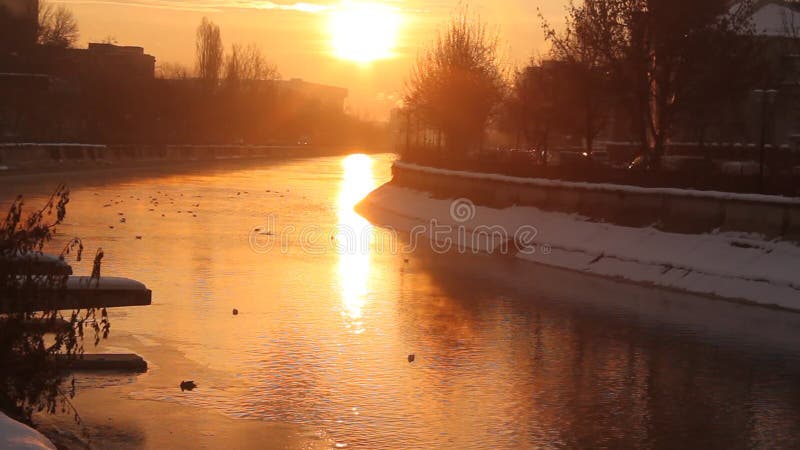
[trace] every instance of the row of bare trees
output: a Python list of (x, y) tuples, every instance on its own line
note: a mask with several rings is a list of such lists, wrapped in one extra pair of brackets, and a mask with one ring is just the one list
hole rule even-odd
[(276, 66), (266, 60), (260, 48), (254, 44), (245, 45), (237, 43), (232, 45), (229, 54), (225, 54), (220, 27), (204, 17), (196, 32), (196, 73), (198, 78), (212, 85), (217, 85), (221, 79), (227, 84), (236, 85), (243, 81), (276, 80), (281, 78)]
[(159, 67), (159, 77), (167, 79), (186, 79), (195, 77), (211, 86), (218, 86), (222, 84), (238, 85), (243, 81), (260, 81), (279, 80), (281, 76), (276, 66), (267, 60), (261, 48), (253, 43), (247, 44), (233, 43), (226, 55), (220, 27), (204, 16), (196, 30), (195, 51), (195, 65), (193, 69), (178, 63), (162, 63)]
[(441, 147), (458, 153), (480, 148), (487, 126), (492, 123), (514, 134), (531, 146), (546, 148), (554, 132), (580, 136), (587, 152), (592, 152), (597, 135), (607, 128), (611, 111), (623, 113), (631, 140), (639, 141), (655, 166), (667, 141), (679, 126), (690, 129), (700, 143), (717, 112), (739, 100), (764, 78), (764, 62), (761, 57), (760, 40), (755, 38), (750, 19), (753, 5), (746, 0), (733, 9), (726, 0), (584, 0), (568, 5), (566, 25), (558, 31), (542, 18), (544, 35), (552, 47), (546, 61), (534, 61), (505, 78), (497, 53), (497, 38), (489, 33), (480, 18), (463, 10), (436, 39), (431, 47), (419, 57), (411, 73), (405, 100), (408, 114), (413, 114), (430, 129), (442, 134)]

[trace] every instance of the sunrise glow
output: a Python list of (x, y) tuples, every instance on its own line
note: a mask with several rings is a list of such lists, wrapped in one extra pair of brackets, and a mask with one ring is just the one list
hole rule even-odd
[(330, 13), (329, 29), (333, 54), (338, 58), (362, 63), (367, 63), (378, 60), (391, 58), (396, 45), (402, 18), (398, 11), (394, 8), (380, 3), (344, 2)]

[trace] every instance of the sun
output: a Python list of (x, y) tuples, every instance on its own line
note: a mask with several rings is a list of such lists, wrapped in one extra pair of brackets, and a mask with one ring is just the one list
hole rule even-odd
[(401, 16), (396, 8), (379, 3), (346, 1), (341, 3), (330, 13), (329, 28), (333, 53), (339, 58), (360, 63), (369, 63), (377, 60), (391, 58), (397, 42), (398, 33), (401, 22)]

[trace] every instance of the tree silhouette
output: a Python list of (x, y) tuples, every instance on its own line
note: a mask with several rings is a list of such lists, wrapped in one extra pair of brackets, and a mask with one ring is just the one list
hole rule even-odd
[(196, 34), (196, 68), (198, 77), (210, 85), (217, 85), (223, 65), (224, 57), (224, 50), (220, 30), (218, 26), (204, 17), (197, 29)]
[[(53, 239), (56, 227), (64, 221), (70, 193), (61, 185), (42, 208), (24, 216), (22, 196), (12, 204), (5, 220), (0, 223), (0, 301), (4, 312), (0, 321), (0, 409), (13, 417), (29, 422), (34, 411), (56, 412), (60, 406), (63, 411), (70, 409), (77, 415), (69, 400), (75, 395), (73, 379), (71, 386), (65, 386), (67, 365), (83, 353), (83, 341), (86, 329), (94, 331), (95, 345), (108, 336), (110, 325), (105, 308), (59, 312), (57, 306), (64, 293), (71, 270), (65, 264), (47, 259), (42, 253), (44, 246)], [(69, 254), (76, 254), (79, 261), (84, 246), (78, 238), (68, 242), (60, 256), (61, 261)], [(92, 279), (99, 279), (102, 250), (98, 250), (94, 261)], [(35, 312), (25, 306), (31, 302), (53, 305), (48, 310)]]
[(440, 33), (431, 47), (420, 55), (412, 69), (405, 98), (406, 105), (428, 126), (444, 135), (446, 150), (451, 151), (467, 152), (481, 147), (484, 133), (495, 108), (501, 100), (504, 89), (504, 80), (498, 62), (496, 38), (490, 36), (479, 17), (471, 15), (465, 8), (452, 20), (444, 31)]
[(225, 59), (225, 81), (235, 83), (242, 80), (256, 81), (267, 80), (275, 80), (280, 79), (280, 74), (276, 66), (268, 62), (264, 56), (260, 48), (254, 44), (250, 44), (245, 46), (240, 44), (232, 44), (230, 52)]
[(525, 67), (516, 73), (508, 96), (505, 103), (506, 126), (511, 128), (516, 134), (524, 136), (526, 144), (541, 152), (542, 162), (546, 163), (549, 150), (554, 132), (564, 130), (564, 125), (572, 115), (569, 104), (562, 102), (564, 92), (571, 89), (571, 85), (564, 80), (557, 64), (550, 63), (546, 65), (541, 62), (532, 61)]
[(158, 78), (170, 80), (185, 80), (191, 78), (191, 70), (188, 66), (178, 63), (165, 62), (160, 64), (157, 68), (156, 74)]
[[(682, 111), (710, 106), (714, 100), (738, 93), (748, 83), (738, 79), (734, 82), (715, 82), (723, 72), (726, 77), (747, 76), (746, 66), (754, 63), (747, 58), (749, 41), (740, 37), (748, 32), (752, 2), (745, 0), (736, 8), (730, 8), (730, 2), (726, 0), (586, 0), (579, 4), (571, 3), (568, 7), (569, 27), (579, 39), (580, 46), (563, 46), (578, 61), (582, 51), (587, 50), (592, 58), (599, 57), (602, 66), (606, 67), (617, 98), (629, 112), (634, 133), (649, 150), (650, 163), (657, 167), (667, 141)], [(738, 71), (728, 72), (731, 60), (743, 65)], [(718, 58), (721, 52), (727, 52), (730, 58)]]
[(79, 37), (79, 30), (77, 22), (72, 12), (64, 5), (60, 5), (56, 6), (50, 3), (44, 2), (40, 2), (38, 15), (39, 19), (38, 36), (38, 42), (43, 45), (59, 47), (65, 48), (73, 46)]
[(559, 76), (570, 88), (559, 91), (559, 103), (571, 109), (571, 125), (583, 139), (587, 153), (592, 153), (594, 140), (604, 127), (610, 107), (608, 91), (609, 85), (609, 65), (603, 49), (598, 44), (602, 43), (595, 34), (592, 22), (604, 16), (603, 3), (588, 0), (579, 8), (571, 5), (564, 30), (560, 32), (551, 27), (540, 13), (546, 40), (552, 45), (551, 55), (560, 66)]

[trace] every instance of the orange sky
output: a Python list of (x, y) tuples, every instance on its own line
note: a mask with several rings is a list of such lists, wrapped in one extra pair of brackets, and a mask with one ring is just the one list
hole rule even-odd
[[(331, 15), (348, 8), (339, 1), (309, 0), (303, 2), (243, 0), (61, 0), (73, 10), (79, 22), (81, 34), (80, 45), (112, 37), (121, 45), (138, 45), (157, 58), (157, 63), (174, 62), (193, 65), (195, 29), (205, 15), (220, 26), (226, 50), (233, 43), (257, 43), (276, 65), (284, 78), (300, 78), (310, 81), (347, 87), (350, 91), (348, 106), (350, 111), (368, 118), (383, 119), (402, 94), (404, 81), (412, 61), (420, 49), (424, 47), (458, 7), (458, 0), (418, 1), (373, 1), (400, 17), (397, 41), (391, 57), (364, 64), (343, 59), (334, 53), (329, 23)], [(500, 34), (502, 51), (511, 65), (523, 63), (532, 55), (540, 55), (544, 47), (537, 7), (554, 23), (563, 17), (565, 0), (485, 0), (470, 2), (470, 8), (478, 13)]]

